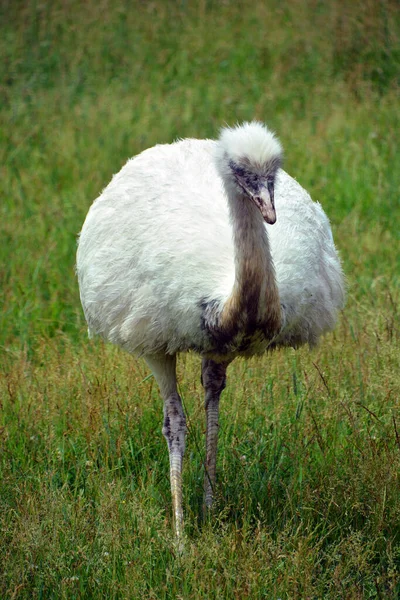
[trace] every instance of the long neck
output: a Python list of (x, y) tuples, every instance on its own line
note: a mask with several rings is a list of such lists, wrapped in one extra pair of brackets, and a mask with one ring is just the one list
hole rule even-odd
[(281, 327), (281, 309), (274, 268), (270, 251), (268, 236), (261, 213), (251, 200), (238, 194), (236, 190), (228, 190), (228, 200), (231, 220), (233, 228), (235, 259), (235, 282), (231, 293), (220, 314), (219, 325), (223, 330), (243, 330), (250, 333), (257, 328), (264, 329), (267, 337), (273, 338)]

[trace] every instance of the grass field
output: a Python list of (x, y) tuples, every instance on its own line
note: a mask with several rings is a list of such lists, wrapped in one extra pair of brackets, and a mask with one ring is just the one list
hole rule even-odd
[[(355, 599), (400, 597), (400, 244), (400, 167), (399, 136), (400, 10), (396, 1), (241, 0), (151, 1), (4, 0), (0, 5), (0, 229), (1, 316), (0, 320), (0, 598), (9, 599)], [(286, 151), (285, 168), (322, 203), (330, 219), (348, 282), (348, 301), (335, 332), (326, 337), (317, 350), (281, 351), (258, 360), (234, 362), (222, 400), (216, 512), (208, 523), (201, 522), (204, 413), (198, 356), (181, 356), (179, 378), (189, 423), (184, 479), (187, 542), (184, 555), (175, 555), (172, 534), (167, 447), (161, 434), (162, 404), (145, 364), (99, 341), (88, 341), (74, 271), (76, 238), (91, 202), (130, 156), (157, 142), (168, 142), (178, 137), (215, 137), (221, 124), (256, 118), (276, 129)]]

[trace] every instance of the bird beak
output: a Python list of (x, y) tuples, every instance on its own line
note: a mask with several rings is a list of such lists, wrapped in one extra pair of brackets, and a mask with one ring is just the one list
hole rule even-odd
[(256, 205), (259, 209), (263, 217), (265, 222), (269, 224), (274, 224), (276, 221), (276, 215), (274, 203), (274, 191), (272, 186), (268, 189), (267, 187), (263, 187), (259, 190), (257, 194), (252, 195), (252, 198)]

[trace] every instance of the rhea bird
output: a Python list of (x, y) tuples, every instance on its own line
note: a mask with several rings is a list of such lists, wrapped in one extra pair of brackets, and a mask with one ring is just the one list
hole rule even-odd
[(205, 390), (206, 440), (204, 503), (206, 510), (211, 507), (215, 490), (219, 405), (220, 395), (225, 386), (227, 368), (234, 358), (260, 354), (280, 346), (315, 345), (321, 335), (332, 328), (344, 303), (344, 281), (329, 222), (320, 205), (312, 201), (307, 192), (281, 168), (282, 147), (275, 135), (263, 124), (255, 121), (222, 129), (218, 140), (184, 139), (171, 144), (157, 145), (130, 159), (91, 206), (80, 235), (77, 254), (77, 270), (81, 299), (90, 334), (96, 334), (145, 360), (157, 381), (164, 404), (163, 434), (167, 440), (170, 463), (170, 479), (175, 531), (178, 540), (183, 537), (182, 466), (185, 447), (186, 420), (176, 381), (176, 357), (179, 352), (194, 351), (202, 356), (201, 379)]

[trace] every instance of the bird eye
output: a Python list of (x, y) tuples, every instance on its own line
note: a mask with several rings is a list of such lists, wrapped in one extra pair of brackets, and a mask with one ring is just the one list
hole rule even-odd
[(235, 175), (240, 178), (244, 178), (246, 175), (247, 174), (245, 169), (236, 164), (232, 162), (231, 162), (230, 166)]

